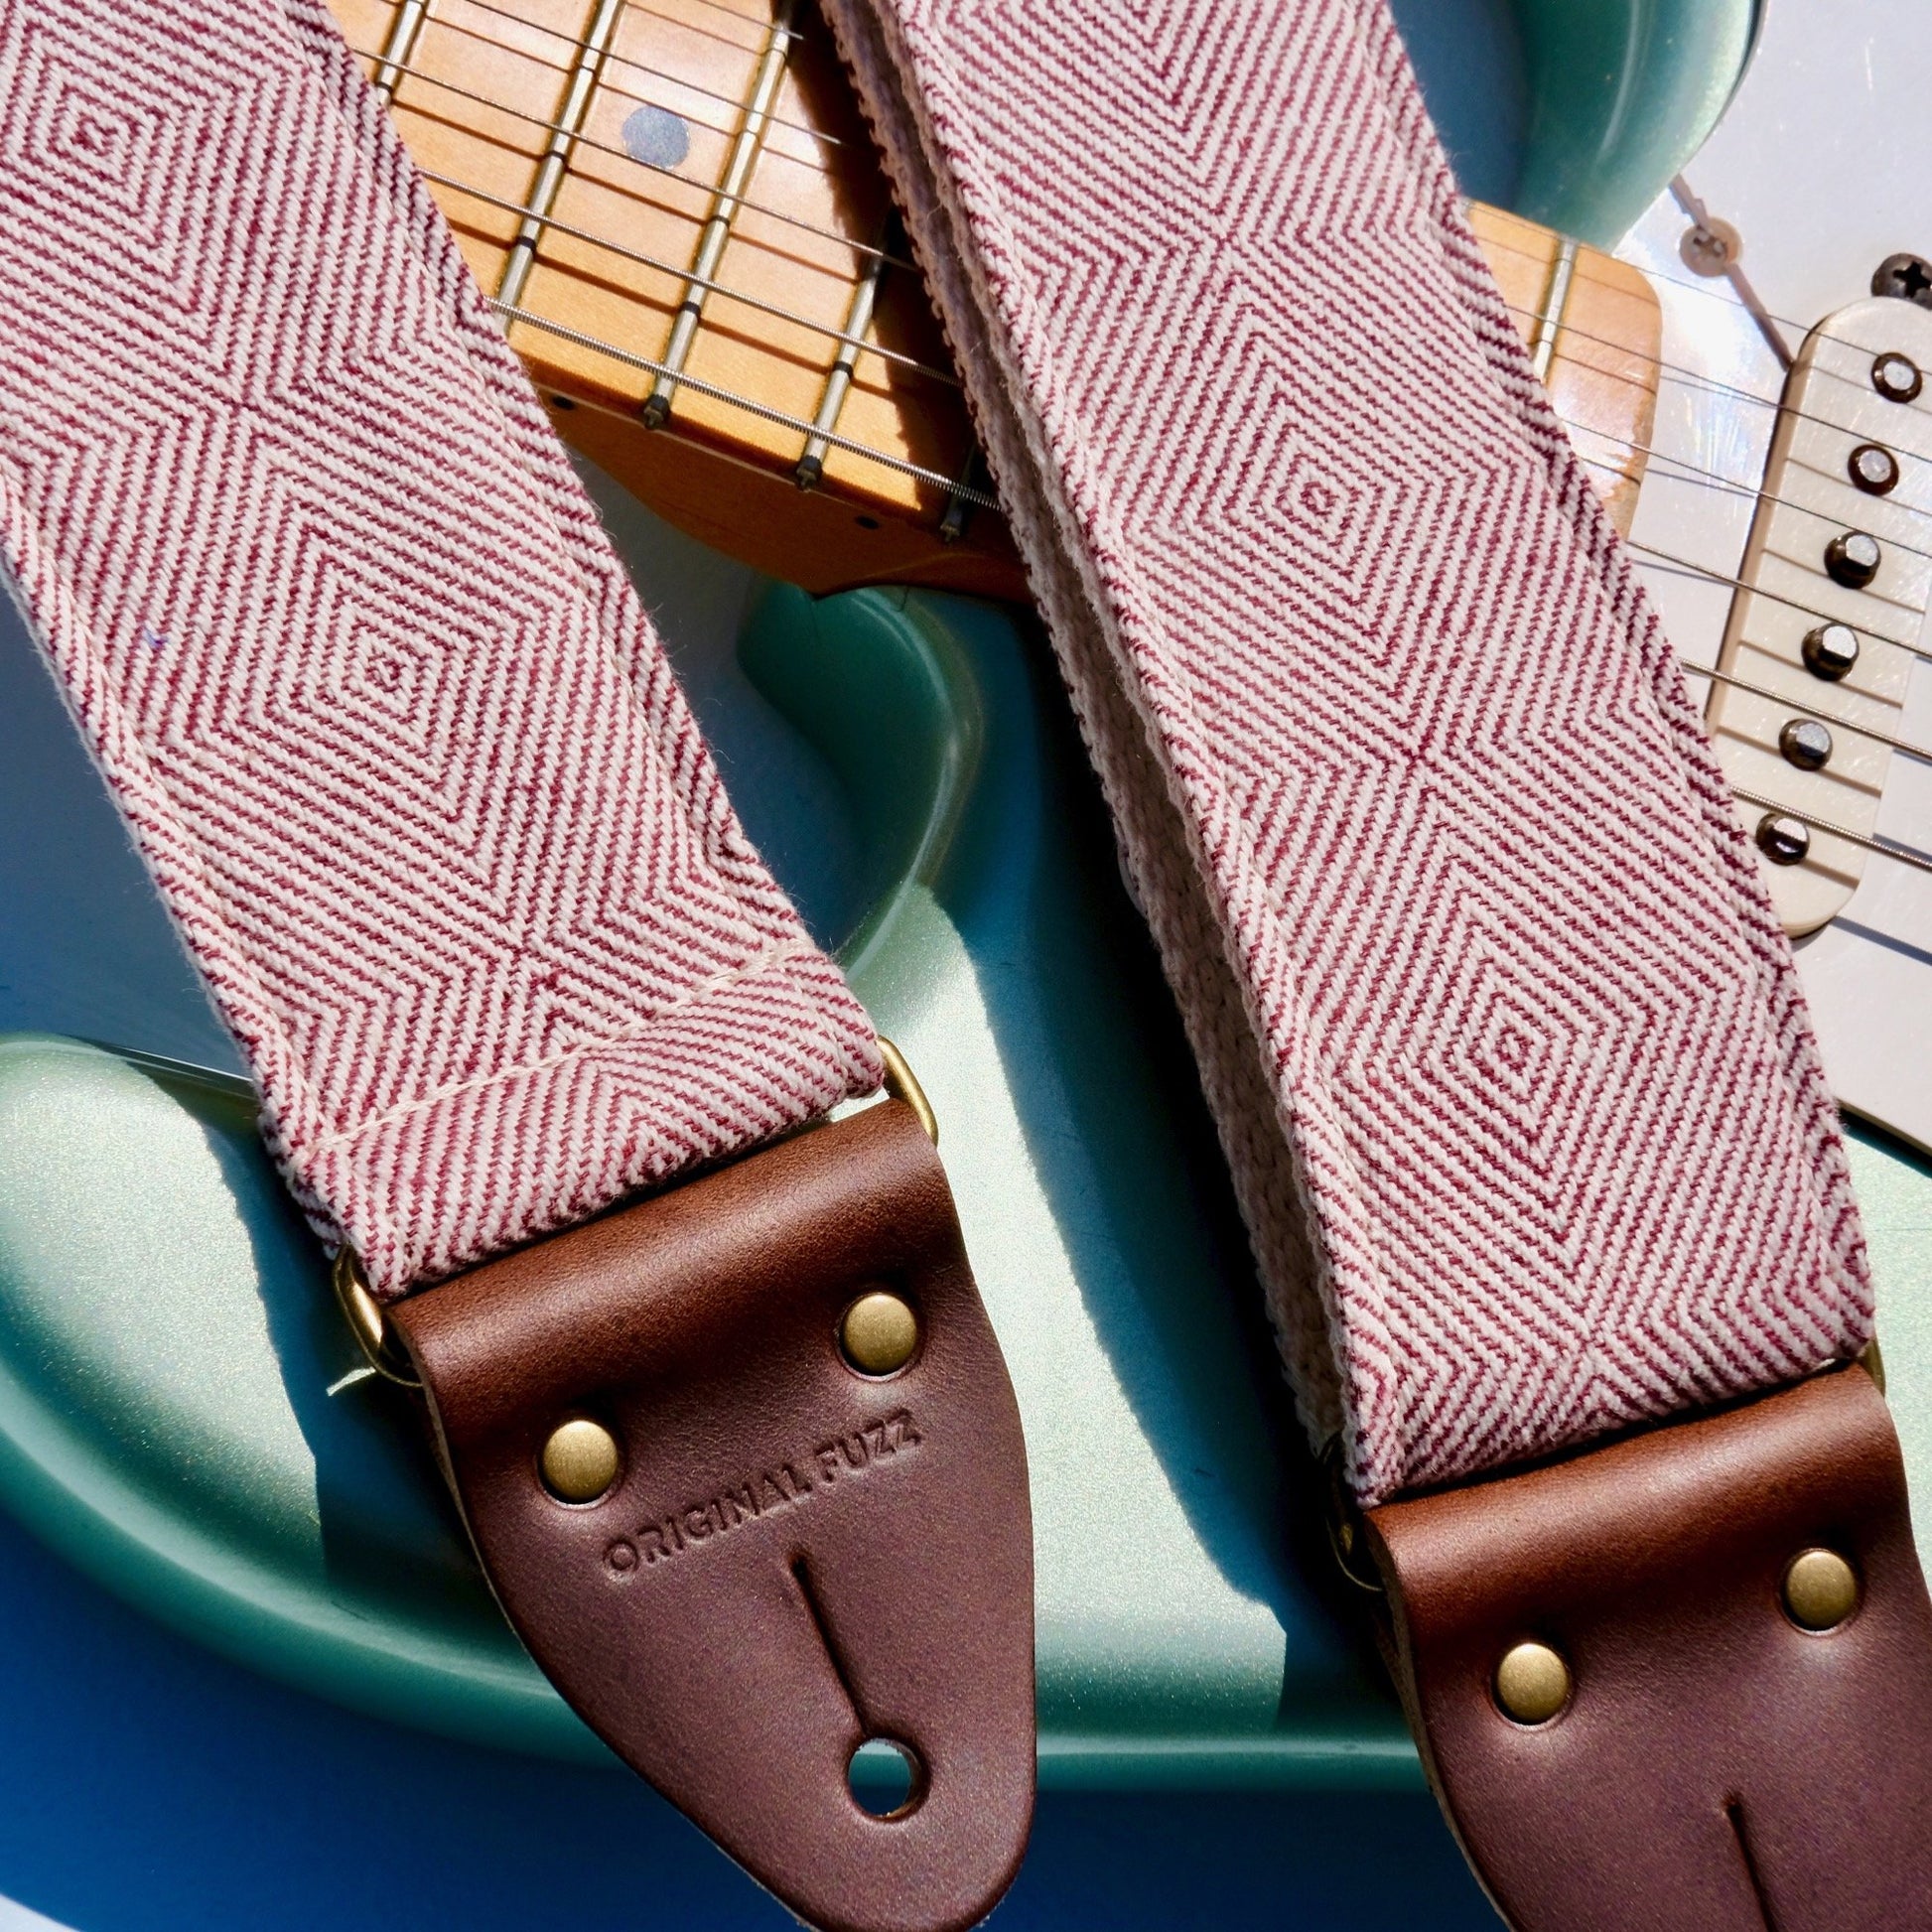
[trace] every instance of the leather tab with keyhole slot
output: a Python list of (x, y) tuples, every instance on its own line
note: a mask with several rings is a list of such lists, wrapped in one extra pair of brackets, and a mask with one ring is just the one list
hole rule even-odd
[[(1366, 1515), (1367, 1542), (1387, 1588), (1398, 1677), (1432, 1781), (1480, 1880), (1517, 1932), (1900, 1932), (1932, 1925), (1932, 1610), (1911, 1536), (1902, 1460), (1882, 1396), (1862, 1368), (1844, 1368), (1751, 1403), (1672, 1424), (1529, 1470), (1382, 1506)], [(1520, 1645), (1536, 1645), (1547, 1674), (1530, 1689), (1568, 1686), (1558, 1709), (1540, 1722), (1511, 1719), (1497, 1681), (1502, 1657)], [(1795, 1558), (1826, 1579), (1821, 1607), (1790, 1582)]]
[[(391, 1311), (425, 1387), (446, 1467), (498, 1599), (533, 1657), (594, 1730), (798, 1915), (833, 1932), (939, 1932), (982, 1919), (1012, 1880), (1025, 1851), (1035, 1793), (1033, 1545), (1024, 1440), (1010, 1380), (971, 1274), (945, 1176), (909, 1107), (890, 1100), (429, 1290)], [(918, 1340), (904, 1366), (878, 1377), (855, 1371), (840, 1347), (842, 1317), (859, 1296), (884, 1289), (913, 1310)], [(618, 1471), (596, 1501), (563, 1502), (545, 1485), (543, 1451), (559, 1425), (582, 1419), (616, 1439)], [(898, 1813), (875, 1816), (848, 1786), (849, 1760), (868, 1738), (894, 1741), (911, 1757), (912, 1791)]]

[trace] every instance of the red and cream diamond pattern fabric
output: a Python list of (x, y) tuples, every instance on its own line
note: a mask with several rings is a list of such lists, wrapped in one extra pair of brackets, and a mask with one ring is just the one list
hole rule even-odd
[(1553, 415), (1458, 210), (1452, 184), (1382, 0), (829, 0), (829, 13), (903, 199), (1119, 826), (1125, 859), (1192, 1031), (1311, 1433), (1343, 1436), (1351, 1485), (1364, 1504), (1803, 1375), (1869, 1338), (1871, 1294), (1842, 1147), (1790, 961), (1667, 647)]
[(220, 1009), (258, 1075), (271, 1142), (318, 1228), (356, 1245), (378, 1291), (389, 1296), (599, 1209), (623, 1192), (794, 1127), (881, 1078), (873, 1030), (746, 840), (652, 629), (482, 298), (321, 7), (296, 0), (0, 0), (0, 546), (14, 588)]

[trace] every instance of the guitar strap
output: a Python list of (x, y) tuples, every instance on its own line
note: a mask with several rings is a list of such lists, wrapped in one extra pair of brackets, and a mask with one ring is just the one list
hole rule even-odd
[[(387, 1372), (423, 1384), (436, 1444), (493, 1587), (530, 1651), (591, 1725), (798, 1913), (821, 1923), (891, 1932), (971, 1924), (999, 1897), (1023, 1855), (1034, 1790), (1032, 1540), (1019, 1415), (920, 1115), (898, 1098), (818, 1127), (829, 1108), (880, 1087), (883, 1054), (866, 1016), (749, 845), (657, 638), (517, 362), (318, 0), (0, 0), (0, 554), (27, 619), (260, 1088), (264, 1131)], [(847, 1784), (863, 1739), (898, 1744), (913, 1773), (899, 1812), (874, 1817)]]
[(1202, 0), (1132, 10), (1094, 0), (828, 0), (828, 12), (901, 198), (1117, 825), (1124, 866), (1178, 997), (1237, 1182), (1304, 1421), (1337, 1462), (1337, 1552), (1368, 1588), (1432, 1779), (1483, 1884), (1522, 1932), (1802, 1932), (1924, 1924), (1932, 1904), (1932, 1615), (1912, 1545), (1898, 1449), (1877, 1387), (1854, 1362), (1872, 1336), (1871, 1287), (1839, 1131), (1786, 946), (1673, 659), (1481, 260), (1383, 0)]

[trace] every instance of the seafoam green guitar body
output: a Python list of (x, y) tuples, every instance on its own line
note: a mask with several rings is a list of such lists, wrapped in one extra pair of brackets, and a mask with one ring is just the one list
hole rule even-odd
[[(1295, 1441), (1241, 1240), (1173, 1016), (1131, 906), (1042, 643), (1007, 613), (943, 597), (866, 592), (815, 604), (789, 589), (754, 586), (621, 502), (606, 509), (653, 595), (754, 831), (929, 1089), (976, 1268), (1012, 1367), (1030, 1442), (1036, 1523), (1042, 1773), (1071, 1782), (1416, 1778), (1415, 1758), (1322, 1550), (1310, 1470)], [(0, 943), (0, 1499), (104, 1584), (232, 1655), (333, 1698), (463, 1735), (566, 1755), (602, 1752), (524, 1657), (486, 1595), (404, 1398), (366, 1378), (329, 1298), (322, 1260), (259, 1150), (244, 1082), (171, 1062), (225, 1054), (92, 777), (12, 629), (0, 634), (1, 727), (24, 754), (0, 779), (0, 884), (11, 909)], [(1438, 110), (1481, 191), (1603, 240), (1672, 175), (1723, 106), (1748, 42), (1748, 0), (1548, 0), (1524, 12), (1520, 57), (1478, 62), (1442, 25), (1492, 14), (1417, 3), (1403, 10)], [(1932, 1179), (1898, 1153), (1864, 1144), (1860, 1176), (1888, 1288), (1932, 1276)], [(1932, 1410), (1932, 1338), (1886, 1317), (1907, 1434)], [(1498, 145), (1485, 94), (1503, 74), (1526, 140)]]

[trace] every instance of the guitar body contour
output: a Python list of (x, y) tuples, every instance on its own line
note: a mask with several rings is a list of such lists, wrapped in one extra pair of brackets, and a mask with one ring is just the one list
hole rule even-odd
[[(1050, 1781), (1420, 1780), (1404, 1725), (1339, 1599), (1222, 1173), (1168, 1000), (1115, 875), (1110, 841), (1042, 643), (1015, 613), (944, 589), (1020, 595), (1012, 549), (984, 507), (944, 534), (952, 492), (931, 479), (836, 459), (808, 493), (738, 441), (723, 410), (666, 431), (639, 427), (651, 372), (587, 355), (553, 360), (560, 428), (683, 527), (792, 579), (775, 585), (698, 546), (599, 483), (612, 530), (636, 566), (753, 832), (932, 1096), (969, 1245), (1024, 1409), (1035, 1491), (1042, 1773)], [(0, 874), (19, 912), (0, 947), (0, 1498), (107, 1587), (245, 1662), (357, 1707), (482, 1740), (568, 1755), (603, 1753), (520, 1652), (484, 1590), (406, 1405), (366, 1378), (328, 1294), (323, 1258), (289, 1207), (253, 1134), (251, 1101), (86, 761), (12, 627), (0, 635), (9, 731), (31, 755), (0, 766)], [(1610, 8), (1550, 0), (1531, 12), (1519, 106), (1531, 136), (1521, 178), (1537, 208), (1604, 238), (1693, 149), (1734, 81), (1749, 12), (1738, 0), (1626, 0), (1612, 94), (1562, 99)], [(1882, 1269), (1932, 1281), (1927, 1176), (1876, 1143), (1857, 1151)], [(939, 425), (905, 459), (935, 477), (968, 476), (969, 441)], [(1485, 70), (1432, 96), (1450, 133), (1485, 116)], [(1932, 1365), (1932, 1342), (1887, 1325), (1892, 1355)], [(908, 354), (933, 352), (909, 309), (894, 324)], [(797, 388), (808, 418), (823, 357)], [(814, 601), (801, 589), (889, 585)]]

